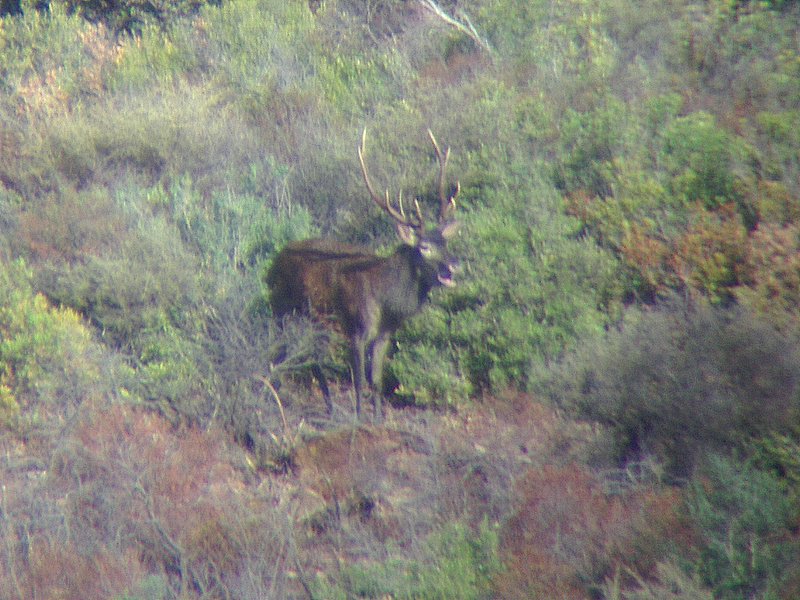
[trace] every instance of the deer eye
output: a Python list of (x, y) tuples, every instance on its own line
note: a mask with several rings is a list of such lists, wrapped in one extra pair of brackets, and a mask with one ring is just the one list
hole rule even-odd
[(418, 246), (419, 251), (423, 257), (428, 258), (432, 257), (436, 252), (435, 245), (430, 243), (426, 241), (421, 241)]

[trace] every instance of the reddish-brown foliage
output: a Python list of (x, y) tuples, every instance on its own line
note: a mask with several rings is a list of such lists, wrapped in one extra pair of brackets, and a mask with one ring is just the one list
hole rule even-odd
[(732, 287), (738, 284), (742, 280), (748, 259), (750, 246), (747, 233), (733, 204), (727, 204), (712, 213), (696, 205), (692, 211), (688, 229), (675, 241), (675, 251), (669, 264), (681, 284), (690, 289), (698, 290), (714, 299), (724, 298), (730, 295)]
[(9, 485), (3, 508), (27, 526), (17, 532), (0, 530), (11, 571), (7, 577), (0, 571), (0, 597), (93, 598), (118, 597), (140, 584), (147, 575), (154, 575), (173, 590), (185, 595), (191, 590), (230, 596), (247, 568), (274, 573), (278, 581), (282, 576), (276, 565), (286, 558), (286, 540), (278, 534), (267, 497), (247, 490), (220, 432), (174, 427), (157, 414), (120, 405), (88, 407), (88, 402), (76, 425), (58, 449), (48, 476), (34, 492), (24, 485)]
[(584, 468), (576, 465), (564, 467), (550, 466), (528, 472), (516, 486), (517, 507), (501, 531), (501, 550), (507, 570), (496, 579), (497, 592), (503, 598), (590, 598), (593, 587), (599, 585), (619, 567), (626, 567), (637, 573), (647, 575), (674, 544), (680, 542), (686, 529), (680, 518), (680, 495), (670, 489), (660, 492), (631, 492), (613, 496), (606, 493), (600, 481)]
[[(424, 455), (419, 452), (424, 449), (424, 441), (413, 436), (405, 436), (394, 430), (360, 428), (355, 430), (343, 430), (329, 433), (313, 440), (298, 450), (295, 461), (299, 484), (304, 491), (301, 509), (304, 518), (316, 533), (323, 534), (333, 531), (350, 530), (354, 535), (383, 543), (388, 539), (406, 543), (409, 532), (398, 520), (398, 512), (405, 512), (416, 501), (414, 495), (409, 495), (405, 486), (410, 485), (425, 488), (430, 484)], [(325, 548), (325, 538), (317, 541)], [(338, 544), (334, 538), (331, 543)]]
[(656, 236), (646, 228), (634, 222), (625, 233), (619, 251), (625, 265), (637, 275), (637, 284), (641, 293), (648, 297), (663, 290), (673, 282), (666, 266), (671, 253), (671, 249), (668, 243)]
[(754, 307), (767, 314), (778, 315), (782, 313), (788, 315), (797, 314), (800, 307), (800, 227), (793, 225), (780, 226), (761, 223), (752, 236), (752, 250), (749, 270), (751, 274), (750, 289), (739, 295), (744, 296), (751, 296)]
[(749, 264), (750, 242), (747, 231), (735, 203), (724, 204), (711, 210), (699, 202), (674, 212), (682, 217), (668, 225), (660, 224), (659, 219), (632, 211), (622, 200), (598, 198), (579, 190), (565, 199), (567, 212), (577, 217), (600, 243), (616, 252), (631, 274), (631, 284), (637, 293), (647, 298), (652, 298), (671, 289), (680, 289), (701, 293), (715, 301), (729, 299), (734, 287), (747, 280), (751, 269)]
[(344, 430), (326, 435), (311, 441), (298, 451), (296, 462), (299, 471), (307, 484), (324, 498), (326, 502), (339, 501), (363, 494), (366, 490), (363, 485), (369, 486), (369, 481), (376, 477), (380, 479), (385, 474), (387, 455), (397, 447), (397, 440), (393, 440), (391, 435), (377, 435), (374, 431), (367, 429)]

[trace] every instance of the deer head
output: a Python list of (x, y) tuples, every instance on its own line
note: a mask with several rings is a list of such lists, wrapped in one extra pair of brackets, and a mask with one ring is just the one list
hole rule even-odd
[(445, 177), (450, 148), (448, 147), (443, 154), (430, 128), (427, 132), (433, 146), (439, 166), (439, 174), (437, 186), (439, 201), (438, 223), (434, 230), (426, 230), (424, 218), (418, 200), (414, 199), (415, 215), (407, 216), (403, 205), (402, 190), (398, 194), (397, 203), (399, 210), (392, 207), (388, 187), (382, 197), (377, 193), (370, 179), (364, 157), (366, 150), (366, 128), (362, 132), (361, 143), (358, 149), (358, 155), (363, 177), (368, 191), (374, 203), (394, 220), (398, 235), (403, 243), (418, 250), (422, 258), (437, 268), (437, 283), (447, 287), (455, 285), (453, 278), (454, 272), (458, 267), (458, 261), (449, 256), (446, 250), (447, 241), (457, 233), (459, 223), (454, 217), (457, 196), (460, 192), (460, 182), (456, 183), (455, 193), (451, 196), (447, 196)]

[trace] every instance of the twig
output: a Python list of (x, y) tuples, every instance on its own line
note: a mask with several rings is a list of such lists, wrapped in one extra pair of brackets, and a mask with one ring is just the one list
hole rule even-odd
[(287, 440), (291, 439), (289, 428), (282, 402), (274, 386), (267, 377), (258, 375), (258, 377), (270, 391), (275, 399), (277, 405), (281, 416), (285, 434)]
[(10, 526), (7, 531), (5, 526), (10, 525), (7, 506), (7, 499), (6, 486), (2, 485), (0, 489), (0, 521), (4, 524), (0, 533), (4, 539), (6, 547), (6, 559), (8, 564), (9, 574), (11, 578), (13, 586), (20, 600), (24, 600), (24, 596), (17, 576), (17, 570), (14, 561), (15, 550), (13, 547), (10, 532)]

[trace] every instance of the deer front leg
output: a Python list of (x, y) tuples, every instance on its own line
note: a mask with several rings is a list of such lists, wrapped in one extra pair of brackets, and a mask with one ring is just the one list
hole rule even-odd
[(390, 340), (389, 333), (381, 333), (376, 339), (371, 346), (370, 367), (370, 374), (369, 378), (373, 389), (373, 398), (375, 419), (382, 420), (383, 378), (383, 368), (385, 357)]
[(366, 384), (365, 365), (366, 339), (361, 335), (354, 335), (352, 341), (353, 382), (355, 388), (356, 402), (356, 412), (357, 418), (360, 418), (361, 402), (362, 391)]

